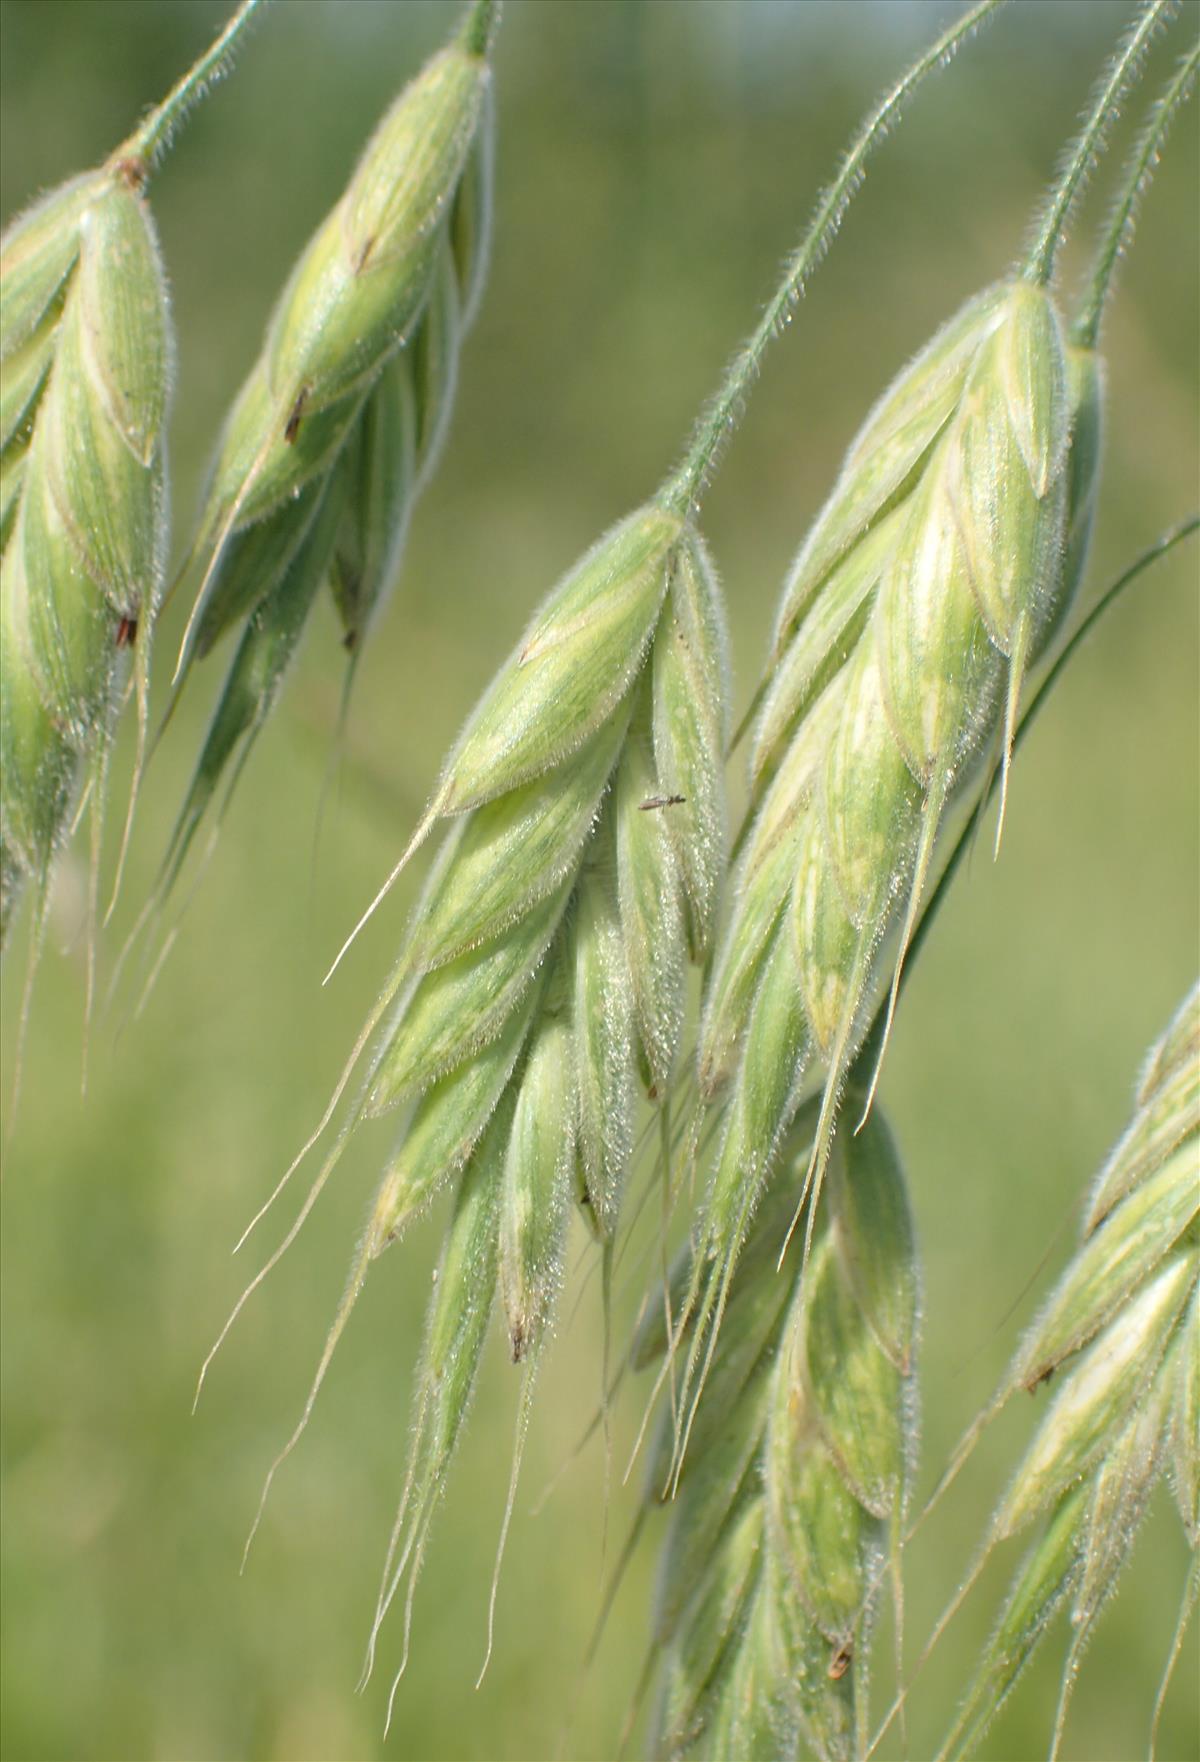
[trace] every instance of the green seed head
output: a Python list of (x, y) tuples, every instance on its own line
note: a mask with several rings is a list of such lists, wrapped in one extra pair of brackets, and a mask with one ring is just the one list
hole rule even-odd
[[(460, 736), (424, 824), (448, 814), (454, 823), (414, 918), (391, 986), (393, 1017), (378, 1037), (362, 1109), (376, 1114), (421, 1097), (410, 1133), (433, 1104), (462, 1114), (451, 1141), (471, 1144), (499, 1090), (470, 1076), (477, 1064), (508, 1078), (529, 1033), (558, 1049), (553, 1060), (528, 1050), (516, 1081), (522, 1095), (552, 1062), (564, 1087), (551, 1137), (568, 1176), (577, 1163), (593, 1227), (610, 1234), (631, 1149), (634, 1073), (640, 1063), (648, 1086), (666, 1080), (679, 1042), (689, 876), (703, 876), (720, 821), (718, 705), (701, 698), (701, 718), (654, 717), (661, 644), (692, 656), (679, 634), (695, 613), (698, 540), (653, 504), (607, 534), (553, 593)], [(377, 1233), (383, 1240), (450, 1169), (402, 1149), (386, 1180)], [(693, 805), (665, 789), (663, 751), (677, 776), (701, 778), (705, 797)], [(541, 1307), (514, 1296), (509, 1304), (514, 1339), (534, 1336)], [(525, 1288), (515, 1238), (504, 1258), (508, 1292)], [(688, 744), (697, 725), (708, 745), (694, 756)], [(669, 815), (688, 806), (694, 812), (672, 829)], [(521, 1156), (529, 1180), (539, 1158)]]
[(343, 196), (302, 254), (270, 324), (264, 352), (271, 399), (285, 402), (307, 387), (310, 415), (335, 404), (373, 378), (382, 363), (407, 336), (426, 302), (440, 242), (439, 223), (447, 217), (467, 160), (489, 76), (486, 62), (455, 43), (435, 56), (403, 92), (376, 129)]
[(411, 338), (430, 300), (449, 220), (480, 113), (489, 73), (485, 62), (455, 43), (435, 57), (402, 94), (377, 128), (343, 196), (306, 247), (271, 318), (261, 356), (231, 416), (220, 447), (200, 528), (210, 545), (234, 513), (238, 526), (260, 519), (325, 468), (342, 445), (384, 366)]
[(708, 989), (700, 1052), (701, 1089), (708, 1098), (728, 1094), (730, 1116), (709, 1202), (713, 1251), (727, 1253), (804, 1085), (824, 1081), (829, 1128), (841, 1083), (904, 956), (947, 809), (978, 776), (986, 752), (1010, 749), (1021, 680), (1070, 592), (1063, 573), (1072, 412), (1059, 319), (1043, 289), (1013, 282), (973, 299), (901, 376), (868, 418), (786, 584), (776, 637), (774, 669), (759, 714), (752, 765), (755, 808), (734, 875), (733, 900)]
[(166, 525), (163, 433), (171, 367), (165, 284), (146, 204), (117, 171), (84, 177), (52, 194), (11, 230), (2, 248), (0, 357), (5, 387), (2, 453), (4, 492), (0, 594), (3, 610), (3, 833), (11, 864), (43, 886), (84, 767), (101, 762), (132, 646), (137, 643), (143, 696), (150, 631), (162, 584)]
[[(499, 1285), (513, 1360), (526, 1360), (513, 1485), (529, 1412), (534, 1369), (557, 1302), (571, 1195), (578, 1195), (599, 1238), (611, 1242), (632, 1149), (635, 1072), (664, 1081), (678, 1050), (681, 974), (689, 951), (703, 947), (714, 904), (724, 814), (719, 789), (724, 732), (723, 639), (714, 579), (697, 536), (677, 515), (652, 502), (608, 533), (551, 594), (461, 734), (409, 853), (440, 819), (450, 822), (400, 957), (339, 1086), (339, 1096), (368, 1045), (369, 1067), (359, 1098), (318, 1182), (326, 1178), (360, 1119), (404, 1108), (402, 1134), (382, 1177), (362, 1248), (323, 1360), (326, 1364), (368, 1266), (451, 1179), (482, 1197), (471, 1213), (489, 1242), (462, 1255), (463, 1281), (477, 1260), (488, 1297), (465, 1303), (462, 1333), (445, 1287), (434, 1299), (407, 1502), (398, 1520), (375, 1629), (404, 1576), (419, 1571), (425, 1535), (458, 1431), (451, 1398), (473, 1382), (493, 1291)], [(437, 1330), (447, 1331), (454, 1379), (438, 1380)], [(361, 481), (358, 459), (346, 453), (341, 468), (353, 497)], [(720, 1528), (725, 1488), (717, 1483), (709, 1515)], [(673, 830), (664, 817), (681, 806), (691, 810)], [(673, 785), (695, 779), (695, 801)], [(684, 704), (681, 681), (691, 681), (695, 702)], [(772, 1293), (777, 1312), (788, 1288), (780, 1282)]]

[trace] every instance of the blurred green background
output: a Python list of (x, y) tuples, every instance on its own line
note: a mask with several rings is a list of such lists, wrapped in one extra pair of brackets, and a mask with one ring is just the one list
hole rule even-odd
[[(314, 836), (342, 674), (333, 618), (322, 614), (247, 774), (159, 985), (137, 1020), (130, 985), (93, 1027), (89, 1092), (80, 1097), (83, 850), (66, 860), (38, 982), (3, 1187), (3, 1753), (10, 1758), (611, 1758), (643, 1656), (656, 1537), (636, 1554), (593, 1669), (580, 1665), (600, 1595), (606, 1478), (598, 1445), (569, 1460), (600, 1387), (601, 1329), (594, 1269), (576, 1239), (559, 1340), (545, 1370), (500, 1592), (495, 1654), (478, 1694), (490, 1570), (507, 1480), (517, 1380), (498, 1348), (490, 1358), (417, 1599), (413, 1654), (387, 1741), (382, 1716), (400, 1623), (385, 1628), (381, 1670), (361, 1698), (353, 1692), (406, 1450), (411, 1372), (438, 1229), (430, 1220), (377, 1266), (301, 1445), (279, 1478), (245, 1576), (237, 1566), (263, 1473), (297, 1416), (387, 1139), (362, 1134), (289, 1256), (245, 1311), (190, 1418), (196, 1370), (259, 1254), (283, 1232), (289, 1200), (236, 1262), (229, 1249), (314, 1122), (402, 933), (415, 872), (322, 991), (327, 962), (407, 837), (447, 743), (538, 599), (599, 532), (651, 492), (757, 308), (862, 110), (952, 12), (940, 3), (510, 0), (497, 52), (500, 135), (495, 246), (487, 301), (466, 347), (450, 446), (416, 517), (400, 586), (362, 664), (338, 785)], [(1197, 566), (1194, 546), (1148, 576), (1086, 648), (1019, 758), (1000, 864), (979, 851), (912, 975), (882, 1092), (908, 1161), (927, 1271), (922, 1490), (994, 1383), (1034, 1302), (1070, 1251), (1084, 1186), (1126, 1118), (1140, 1058), (1194, 975), (1197, 951)], [(912, 107), (880, 155), (791, 331), (777, 346), (704, 511), (731, 605), (739, 708), (752, 691), (783, 573), (870, 401), (941, 320), (1007, 266), (1126, 5), (1017, 0)], [(217, 422), (252, 357), (273, 294), (388, 99), (451, 25), (455, 8), (416, 0), (281, 0), (263, 16), (234, 73), (189, 123), (151, 187), (181, 335), (171, 436), (176, 555), (181, 553)], [(1196, 496), (1196, 105), (1176, 125), (1105, 332), (1112, 398), (1102, 511), (1088, 582), (1093, 593)], [(0, 12), (2, 213), (105, 154), (203, 46), (226, 14), (209, 0), (5, 0)], [(1096, 1762), (1140, 1755), (1184, 1580), (1183, 1537), (1164, 1495), (1082, 1670), (1065, 1753)], [(1033, 1416), (1023, 1402), (995, 1429), (909, 1553), (908, 1626), (913, 1656), (961, 1574)], [(107, 971), (151, 882), (218, 681), (202, 670), (149, 770), (121, 907), (102, 950)], [(910, 1754), (930, 1754), (1015, 1557), (998, 1560), (921, 1677), (911, 1705)], [(1061, 1628), (987, 1738), (992, 1759), (1043, 1755), (1058, 1687)], [(1194, 1629), (1167, 1705), (1160, 1757), (1197, 1753)], [(1140, 104), (1120, 126), (1064, 266), (1071, 290)], [(6, 1115), (25, 950), (19, 935), (5, 964), (3, 1010)], [(1195, 4), (1153, 55), (1144, 92), (1157, 88), (1198, 17)], [(629, 1520), (633, 1489), (614, 1490), (607, 1519), (610, 1562)], [(170, 605), (157, 653), (161, 692), (186, 607)], [(617, 1416), (618, 1468), (640, 1412), (628, 1398)], [(570, 1465), (538, 1516), (530, 1514), (548, 1480)]]

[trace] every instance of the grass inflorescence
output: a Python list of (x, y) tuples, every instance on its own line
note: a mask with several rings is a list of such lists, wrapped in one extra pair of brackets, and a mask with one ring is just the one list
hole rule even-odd
[[(1055, 246), (1120, 98), (1170, 7), (1145, 7), (1113, 57), (1044, 208), (1030, 256), (1018, 273), (967, 302), (883, 395), (861, 429), (785, 583), (770, 660), (754, 718), (750, 814), (738, 844), (727, 915), (706, 990), (698, 1058), (701, 1099), (719, 1113), (720, 1137), (698, 1226), (704, 1245), (688, 1301), (718, 1320), (745, 1231), (795, 1109), (812, 1088), (822, 1093), (820, 1124), (794, 1215), (820, 1186), (844, 1083), (882, 1007), (884, 1011), (863, 1112), (870, 1111), (905, 961), (952, 818), (984, 800), (993, 768), (1001, 770), (1000, 826), (1025, 677), (1064, 623), (1082, 572), (1097, 494), (1103, 377), (1087, 338), (1072, 347), (1048, 286)], [(679, 1455), (709, 1359), (694, 1343), (686, 1360)]]
[[(958, 20), (871, 113), (758, 326), (699, 425), (684, 463), (649, 501), (605, 534), (555, 588), (466, 723), (412, 838), (349, 941), (377, 909), (413, 853), (439, 825), (447, 831), (394, 966), (307, 1151), (332, 1123), (337, 1105), (362, 1064), (356, 1095), (283, 1248), (310, 1210), (360, 1120), (398, 1113), (402, 1134), (387, 1164), (293, 1447), (371, 1263), (446, 1186), (458, 1193), (446, 1251), (458, 1298), (443, 1272), (430, 1314), (430, 1341), (442, 1315), (479, 1319), (453, 1332), (452, 1373), (421, 1375), (413, 1462), (378, 1619), (408, 1573), (409, 1596), (484, 1340), (483, 1316), (499, 1296), (512, 1358), (524, 1364), (527, 1392), (555, 1309), (567, 1215), (577, 1200), (607, 1257), (629, 1175), (638, 1095), (665, 1109), (682, 1050), (686, 966), (712, 957), (726, 856), (723, 767), (730, 731), (724, 611), (715, 572), (697, 525), (697, 504), (734, 411), (784, 313), (837, 230), (866, 158), (911, 92), (995, 6), (986, 0)], [(235, 474), (247, 502), (255, 493), (253, 474)], [(477, 1247), (461, 1254), (453, 1245), (466, 1229)], [(279, 1249), (244, 1294), (237, 1310), (283, 1251)]]
[[(415, 1381), (409, 1461), (368, 1642), (369, 1676), (389, 1610), (403, 1608), (403, 1671), (419, 1574), (495, 1316), (521, 1380), (502, 1555), (539, 1372), (558, 1317), (570, 1220), (581, 1213), (601, 1272), (606, 1334), (600, 1424), (612, 1448), (607, 1329), (639, 1149), (654, 1144), (661, 1178), (664, 1287), (650, 1296), (624, 1369), (653, 1370), (635, 1540), (670, 1506), (642, 1691), (658, 1679), (649, 1743), (663, 1757), (866, 1755), (872, 1637), (889, 1600), (903, 1681), (901, 1551), (917, 1442), (918, 1257), (904, 1174), (875, 1093), (905, 970), (993, 793), (1003, 827), (1011, 762), (1022, 730), (1097, 613), (1071, 623), (1098, 504), (1106, 391), (1097, 340), (1113, 277), (1171, 119), (1192, 86), (1200, 50), (1182, 59), (1137, 139), (1072, 322), (1052, 277), (1068, 221), (1172, 0), (1140, 5), (1035, 216), (1027, 258), (964, 304), (887, 388), (866, 418), (786, 578), (765, 673), (749, 715), (749, 811), (730, 848), (725, 792), (732, 700), (725, 607), (700, 508), (764, 357), (838, 230), (867, 161), (909, 96), (999, 2), (980, 0), (919, 58), (868, 115), (774, 293), (662, 486), (593, 543), (542, 602), (455, 741), (410, 840), (334, 962), (334, 968), (425, 842), (440, 841), (392, 966), (304, 1155), (325, 1151), (293, 1226), (238, 1302), (225, 1331), (301, 1227), (361, 1124), (385, 1118), (395, 1132), (303, 1412), (262, 1493), (302, 1433), (371, 1265), (440, 1199), (446, 1225)], [(220, 437), (184, 579), (199, 579), (175, 683), (231, 637), (236, 647), (147, 914), (161, 907), (222, 787), (233, 788), (321, 594), (329, 595), (352, 673), (398, 568), (409, 520), (448, 429), (462, 339), (481, 295), (490, 223), (492, 0), (473, 0), (450, 40), (396, 99), (292, 271)], [(4, 235), (0, 421), (3, 671), (0, 934), (27, 886), (43, 919), (51, 865), (89, 791), (98, 814), (116, 712), (133, 685), (146, 729), (150, 641), (166, 560), (165, 423), (173, 357), (164, 279), (142, 186), (157, 151), (255, 6), (250, 0), (170, 101), (104, 167), (53, 192)], [(1078, 1251), (942, 1483), (1013, 1390), (1048, 1390), (1042, 1422), (992, 1520), (955, 1608), (995, 1549), (1042, 1522), (943, 1745), (946, 1758), (971, 1751), (1060, 1608), (1072, 1615), (1055, 1750), (1081, 1655), (1157, 1480), (1169, 1478), (1193, 1558), (1175, 1653), (1198, 1590), (1198, 1014), (1194, 992), (1150, 1060), (1131, 1123), (1096, 1186)], [(692, 1197), (691, 1234), (668, 1275), (667, 1241)], [(702, 996), (694, 1051), (686, 1005)]]

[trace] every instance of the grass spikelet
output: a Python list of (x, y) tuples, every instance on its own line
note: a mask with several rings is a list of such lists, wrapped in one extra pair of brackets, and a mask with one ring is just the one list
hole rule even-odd
[(424, 1346), (414, 1397), (414, 1433), (405, 1492), (395, 1522), (369, 1642), (364, 1677), (371, 1673), (379, 1630), (406, 1572), (415, 1586), (433, 1510), (440, 1496), (457, 1439), (467, 1414), (497, 1288), (497, 1222), (501, 1192), (506, 1131), (512, 1107), (502, 1108), (461, 1176), (428, 1310)]
[[(262, 351), (234, 404), (219, 445), (192, 554), (204, 573), (181, 649), (176, 680), (239, 624), (257, 645), (289, 657), (305, 624), (285, 586), (297, 573), (331, 588), (352, 670), (364, 636), (397, 572), (413, 500), (428, 478), (448, 426), (462, 334), (478, 300), (487, 247), (490, 149), (478, 136), (490, 127), (488, 48), (495, 15), (494, 0), (477, 0), (459, 31), (407, 87), (378, 125), (342, 197), (301, 254), (268, 324)], [(175, 839), (210, 788), (218, 754), (206, 748)], [(316, 516), (335, 475), (343, 476), (341, 519), (333, 536)], [(283, 670), (279, 664), (245, 727), (245, 751), (268, 713)], [(227, 680), (223, 702), (240, 691), (241, 652)]]
[(615, 1231), (625, 1176), (633, 1150), (633, 1124), (637, 1095), (632, 991), (622, 938), (620, 908), (615, 884), (616, 862), (611, 815), (603, 815), (578, 882), (570, 931), (574, 950), (574, 1052), (579, 1101), (578, 1150), (580, 1196), (599, 1239), (610, 1242)]
[(215, 41), (102, 167), (64, 183), (16, 219), (0, 239), (0, 822), (0, 948), (26, 884), (35, 892), (35, 914), (26, 997), (28, 1004), (55, 855), (86, 804), (93, 816), (88, 901), (88, 1005), (90, 1009), (108, 755), (117, 714), (132, 684), (137, 700), (137, 748), (112, 896), (119, 887), (145, 752), (152, 632), (163, 585), (168, 529), (165, 429), (173, 369), (174, 342), (156, 231), (142, 192), (154, 164), (183, 117), (225, 67), (260, 0), (244, 0)]
[(714, 941), (727, 841), (723, 771), (729, 736), (730, 668), (724, 603), (710, 557), (699, 533), (678, 552), (666, 620), (654, 647), (652, 703), (653, 755), (662, 810), (639, 803), (646, 814), (660, 812), (680, 873), (689, 954), (698, 965), (707, 959)]
[(684, 975), (687, 947), (682, 916), (684, 891), (675, 860), (675, 845), (669, 830), (669, 814), (682, 804), (661, 793), (651, 741), (649, 690), (643, 687), (612, 784), (611, 812), (615, 825), (618, 901), (632, 992), (637, 1045), (647, 1090), (656, 1095), (666, 1092), (682, 1027)]
[[(903, 375), (872, 413), (790, 578), (775, 642), (781, 666), (760, 713), (752, 767), (756, 805), (735, 874), (734, 895), (707, 998), (700, 1053), (702, 1090), (746, 1121), (734, 1155), (719, 1159), (707, 1207), (713, 1252), (731, 1254), (729, 1181), (751, 1204), (798, 1097), (804, 1062), (824, 1074), (825, 1108), (808, 1178), (819, 1186), (842, 1082), (876, 1009), (891, 960), (892, 1001), (948, 805), (964, 790), (1015, 709), (1019, 680), (1058, 610), (1070, 426), (1063, 347), (1055, 311), (1040, 288), (1014, 282), (973, 300)], [(768, 962), (760, 953), (777, 917), (786, 927)], [(745, 1113), (750, 1088), (764, 1105), (751, 1125)]]
[(137, 162), (117, 161), (52, 193), (11, 228), (0, 247), (0, 360), (4, 375), (2, 555), (0, 559), (0, 749), (3, 761), (2, 828), (9, 915), (22, 882), (33, 886), (42, 912), (55, 852), (68, 836), (81, 783), (91, 781), (91, 813), (103, 814), (101, 781), (114, 720), (130, 676), (136, 681), (141, 727), (146, 717), (151, 629), (162, 586), (167, 518), (164, 427), (173, 359), (165, 281)]
[(1039, 1318), (1034, 1322), (984, 1423), (1016, 1388), (1036, 1389), (1054, 1375), (1056, 1391), (993, 1518), (983, 1554), (954, 1603), (962, 1600), (994, 1546), (1049, 1511), (1047, 1527), (1015, 1579), (1000, 1618), (941, 1753), (945, 1758), (967, 1755), (977, 1743), (1061, 1604), (1070, 1602), (1071, 1629), (1053, 1748), (1057, 1748), (1082, 1651), (1132, 1545), (1149, 1497), (1160, 1474), (1168, 1471), (1192, 1552), (1197, 1546), (1196, 1389), (1200, 1382), (1200, 1072), (1200, 989), (1192, 992), (1153, 1053), (1139, 1089), (1135, 1116), (1097, 1182), (1086, 1217), (1083, 1241)]
[(563, 1247), (570, 1202), (575, 1150), (574, 1062), (570, 1020), (547, 999), (520, 1078), (504, 1166), (499, 1233), (500, 1286), (513, 1362), (518, 1362), (539, 1348), (561, 1284)]
[[(653, 1646), (662, 1654), (660, 1695), (650, 1751), (667, 1757), (850, 1756), (862, 1750), (871, 1615), (888, 1561), (897, 1548), (915, 1435), (914, 1356), (918, 1293), (914, 1244), (902, 1174), (888, 1129), (876, 1116), (861, 1135), (838, 1134), (806, 1274), (798, 1236), (776, 1272), (779, 1233), (794, 1205), (794, 1188), (782, 1170), (768, 1187), (729, 1285), (719, 1344), (696, 1414), (692, 1448), (682, 1465), (658, 1589)], [(806, 1167), (820, 1108), (812, 1102), (789, 1140), (793, 1175)], [(635, 1347), (635, 1362), (647, 1359), (654, 1331)], [(661, 1492), (652, 1473), (646, 1498)]]
[[(699, 541), (677, 516), (651, 504), (607, 535), (555, 591), (465, 728), (414, 843), (442, 816), (452, 822), (406, 936), (405, 946), (308, 1149), (316, 1145), (362, 1056), (368, 1071), (301, 1213), (302, 1220), (361, 1119), (404, 1109), (401, 1137), (383, 1174), (352, 1279), (319, 1369), (314, 1396), (369, 1265), (450, 1180), (495, 1186), (486, 1210), (473, 1207), (471, 1232), (490, 1231), (489, 1279), (501, 1292), (512, 1358), (526, 1365), (513, 1470), (514, 1489), (540, 1350), (552, 1320), (562, 1275), (562, 1246), (573, 1191), (580, 1194), (600, 1240), (611, 1243), (631, 1151), (636, 1064), (669, 1072), (681, 1026), (677, 1003), (662, 1004), (660, 957), (680, 973), (688, 954), (684, 875), (701, 875), (712, 854), (689, 851), (677, 865), (654, 755), (653, 684), (658, 641), (675, 644), (694, 613)], [(413, 1463), (375, 1628), (407, 1573), (409, 1607), (429, 1522), (458, 1432), (437, 1419), (436, 1394), (427, 1375)], [(679, 764), (718, 774), (719, 741), (692, 762), (675, 725), (667, 732)], [(712, 839), (723, 815), (710, 777), (707, 810), (691, 819), (696, 839)], [(701, 697), (693, 724), (720, 730), (722, 707)], [(714, 663), (696, 675), (713, 692), (724, 670)], [(483, 1341), (471, 1335), (471, 1377)], [(676, 581), (689, 600), (675, 611)]]

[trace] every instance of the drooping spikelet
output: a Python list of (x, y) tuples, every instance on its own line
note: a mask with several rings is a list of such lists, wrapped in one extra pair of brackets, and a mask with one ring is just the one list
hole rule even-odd
[(810, 1178), (818, 1182), (842, 1083), (910, 937), (946, 811), (998, 744), (1008, 755), (1021, 681), (1071, 591), (1062, 567), (1072, 420), (1063, 345), (1055, 308), (1041, 287), (1020, 281), (996, 287), (966, 305), (883, 397), (852, 446), (838, 484), (810, 533), (786, 586), (752, 760), (755, 802), (736, 865), (730, 912), (707, 990), (698, 1064), (702, 1096), (724, 1106), (721, 1139), (702, 1223), (705, 1256), (713, 1256), (704, 1302), (715, 1306), (782, 1133), (807, 1086), (825, 1088)]
[(396, 575), (413, 502), (432, 470), (451, 415), (460, 341), (478, 303), (487, 258), (492, 121), (487, 58), (496, 0), (477, 0), (457, 35), (405, 89), (378, 125), (344, 193), (301, 255), (269, 321), (263, 348), (228, 417), (208, 487), (193, 554), (205, 563), (204, 581), (186, 635), (181, 667), (206, 654), (234, 627), (243, 632), (167, 858), (167, 881), (171, 879), (236, 747), (245, 753), (269, 713), (318, 591), (329, 583), (353, 665), (368, 626)]
[[(488, 1190), (489, 1264), (502, 1299), (511, 1356), (526, 1365), (527, 1391), (552, 1319), (562, 1277), (562, 1251), (572, 1200), (578, 1198), (598, 1238), (611, 1244), (632, 1152), (638, 1074), (652, 1095), (667, 1085), (680, 1047), (684, 966), (710, 949), (724, 854), (722, 762), (726, 738), (725, 632), (717, 582), (699, 535), (678, 513), (652, 501), (607, 533), (553, 591), (463, 730), (404, 860), (440, 819), (451, 823), (396, 965), (321, 1124), (327, 1124), (360, 1056), (370, 1046), (365, 1081), (300, 1217), (327, 1179), (357, 1121), (403, 1109), (404, 1129), (383, 1173), (357, 1261), (322, 1358), (303, 1424), (370, 1264), (454, 1178)], [(450, 1447), (426, 1461), (425, 1420), (418, 1417), (412, 1484), (426, 1489), (408, 1511), (398, 1559), (384, 1590), (376, 1626), (404, 1576), (420, 1567), (417, 1533), (439, 1496)], [(470, 1383), (485, 1334), (472, 1330), (456, 1377)], [(429, 1396), (435, 1418), (444, 1402), (440, 1384)]]
[[(662, 1757), (849, 1757), (863, 1752), (867, 1706), (866, 1679), (872, 1620), (889, 1562), (896, 1564), (916, 1427), (914, 1352), (918, 1302), (918, 1273), (904, 1179), (890, 1132), (876, 1115), (858, 1136), (838, 1133), (806, 1273), (797, 1239), (777, 1272), (778, 1245), (795, 1199), (783, 1169), (764, 1200), (729, 1290), (724, 1322), (678, 1484), (660, 1573), (652, 1646), (663, 1662), (651, 1754)], [(647, 1499), (660, 1499), (674, 1450), (668, 1424), (648, 1470)], [(809, 1155), (819, 1109), (810, 1104), (790, 1143), (800, 1173)], [(634, 1362), (647, 1363), (667, 1346), (657, 1321), (642, 1331)]]
[(1189, 995), (1151, 1056), (1138, 1091), (1135, 1115), (1101, 1173), (1088, 1205), (1082, 1242), (1042, 1314), (1031, 1328), (985, 1420), (1017, 1389), (1035, 1390), (1055, 1378), (1048, 1408), (991, 1523), (981, 1565), (994, 1547), (1047, 1513), (1047, 1525), (1014, 1580), (997, 1626), (941, 1754), (961, 1758), (974, 1748), (1059, 1608), (1069, 1603), (1072, 1630), (1053, 1749), (1056, 1753), (1070, 1690), (1097, 1616), (1127, 1558), (1154, 1484), (1167, 1474), (1193, 1556), (1183, 1620), (1196, 1596), (1200, 1522), (1200, 986)]
[(167, 523), (164, 431), (172, 351), (164, 278), (150, 213), (139, 191), (146, 167), (138, 160), (120, 159), (51, 193), (14, 224), (0, 244), (0, 546), (0, 893), (0, 930), (8, 923), (20, 888), (29, 882), (43, 903), (53, 859), (69, 828), (82, 781), (89, 777), (98, 816), (111, 730), (133, 659), (144, 727), (151, 629), (162, 586)]
[(723, 851), (724, 633), (716, 582), (698, 535), (677, 516), (652, 502), (608, 533), (556, 589), (458, 739), (417, 837), (441, 817), (455, 817), (377, 1014), (393, 1009), (376, 1042), (360, 1107), (369, 1117), (410, 1101), (416, 1110), (381, 1187), (369, 1236), (373, 1251), (382, 1249), (471, 1151), (533, 1036), (561, 1018), (554, 1058), (571, 1066), (560, 1114), (568, 1164), (578, 1163), (578, 1186), (602, 1237), (611, 1234), (631, 1145), (636, 1070), (652, 1090), (666, 1085), (679, 1047), (684, 964), (709, 948)]

